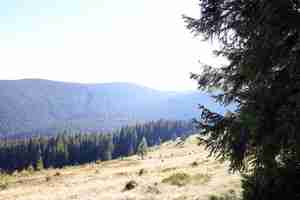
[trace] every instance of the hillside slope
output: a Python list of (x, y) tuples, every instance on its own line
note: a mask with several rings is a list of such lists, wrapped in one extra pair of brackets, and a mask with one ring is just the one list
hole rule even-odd
[(198, 115), (197, 106), (200, 103), (223, 113), (225, 108), (218, 107), (208, 95), (200, 92), (164, 92), (128, 83), (87, 84), (58, 82), (38, 79), (23, 79), (25, 80), (7, 81), (0, 81), (0, 135), (6, 135), (44, 133), (54, 133), (61, 130), (69, 128), (82, 131), (106, 131), (124, 125), (151, 120), (156, 120), (161, 118), (168, 119), (190, 119)]
[[(81, 199), (96, 200), (102, 199), (109, 200), (197, 200), (208, 200), (213, 195), (221, 195), (229, 192), (239, 194), (240, 192), (240, 176), (237, 174), (229, 174), (227, 162), (222, 164), (212, 158), (207, 158), (208, 152), (204, 150), (204, 146), (198, 146), (195, 142), (195, 137), (193, 136), (183, 143), (179, 142), (168, 142), (159, 147), (153, 147), (144, 160), (136, 156), (132, 156), (121, 160), (115, 160), (75, 167), (70, 167), (59, 170), (47, 170), (30, 174), (25, 172), (9, 177), (0, 177), (8, 183), (8, 187), (0, 192), (0, 200), (83, 200)], [(132, 180), (136, 182), (137, 186), (130, 190), (124, 190), (125, 184)], [(175, 179), (171, 177), (179, 177), (179, 179)]]

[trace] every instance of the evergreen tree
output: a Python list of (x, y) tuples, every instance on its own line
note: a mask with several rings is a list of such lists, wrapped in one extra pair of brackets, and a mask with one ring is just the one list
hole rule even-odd
[(145, 158), (143, 157), (147, 154), (147, 150), (148, 146), (147, 141), (145, 137), (143, 137), (139, 145), (138, 144), (138, 149), (137, 151), (139, 155), (140, 155), (143, 160)]
[(158, 146), (161, 145), (162, 141), (160, 137), (158, 137), (157, 144)]
[(30, 164), (27, 169), (30, 173), (34, 172), (34, 168), (32, 164)]
[[(299, 199), (300, 161), (300, 68), (300, 2), (296, 0), (251, 0), (247, 1), (241, 0), (200, 0), (200, 8), (201, 14), (200, 18), (185, 17), (187, 27), (197, 35), (202, 35), (205, 40), (218, 40), (221, 48), (214, 52), (218, 55), (227, 58), (228, 62), (223, 66), (212, 66), (204, 65), (202, 74), (192, 74), (192, 78), (197, 79), (200, 89), (213, 91), (217, 101), (224, 105), (235, 104), (237, 109), (233, 112), (228, 112), (225, 116), (211, 111), (201, 106), (201, 119), (197, 122), (202, 133), (208, 136), (207, 144), (212, 153), (217, 153), (221, 158), (230, 160), (232, 170), (239, 170), (243, 172), (249, 170), (243, 184), (245, 200), (252, 200)], [(293, 177), (289, 181), (288, 177)]]
[(40, 151), (39, 152), (38, 156), (39, 154), (38, 159), (36, 165), (36, 169), (37, 171), (41, 171), (43, 168), (44, 170), (44, 166), (42, 158)]
[(113, 151), (114, 147), (112, 137), (111, 135), (107, 135), (109, 136), (105, 137), (104, 142), (104, 147), (103, 160), (111, 160), (112, 158)]

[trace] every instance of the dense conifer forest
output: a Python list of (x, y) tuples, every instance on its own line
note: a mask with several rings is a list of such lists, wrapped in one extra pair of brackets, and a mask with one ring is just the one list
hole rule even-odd
[(193, 126), (192, 122), (159, 120), (133, 126), (126, 126), (112, 133), (74, 133), (64, 132), (52, 137), (34, 137), (16, 140), (8, 139), (0, 141), (0, 169), (4, 172), (10, 173), (17, 170), (32, 169), (39, 170), (43, 168), (60, 168), (69, 165), (75, 165), (93, 162), (100, 160), (108, 160), (120, 157), (136, 154), (138, 146), (143, 139), (146, 139), (148, 146), (152, 146), (160, 144), (162, 142), (179, 137), (186, 136), (193, 133)]

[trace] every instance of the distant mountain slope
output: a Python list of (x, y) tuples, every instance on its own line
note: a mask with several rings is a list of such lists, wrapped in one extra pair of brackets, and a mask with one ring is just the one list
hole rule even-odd
[(163, 118), (168, 119), (189, 119), (195, 117), (199, 114), (197, 110), (197, 104), (201, 103), (220, 112), (224, 112), (223, 108), (217, 106), (213, 102), (209, 95), (198, 92), (164, 92), (128, 83), (83, 84), (59, 82), (37, 79), (25, 79), (16, 81), (8, 80), (0, 81), (0, 135), (7, 135), (45, 133), (53, 133), (57, 131), (70, 128), (83, 131), (104, 131), (119, 127), (122, 125)]

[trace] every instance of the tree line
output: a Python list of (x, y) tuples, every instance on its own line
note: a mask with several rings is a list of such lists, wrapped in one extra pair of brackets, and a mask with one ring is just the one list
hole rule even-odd
[(150, 146), (158, 145), (162, 142), (192, 133), (193, 127), (192, 122), (159, 120), (160, 121), (154, 121), (143, 124), (137, 124), (133, 126), (126, 126), (112, 133), (91, 133), (87, 134), (81, 133), (74, 133), (65, 131), (54, 136), (50, 137), (45, 137), (41, 136), (15, 140), (7, 139), (0, 141), (0, 169), (4, 172), (10, 173), (15, 171), (19, 171), (30, 168), (37, 170), (44, 168), (60, 168), (69, 165), (76, 165), (93, 162), (100, 160), (108, 160), (131, 155), (137, 153), (139, 144), (146, 141), (147, 145)]

